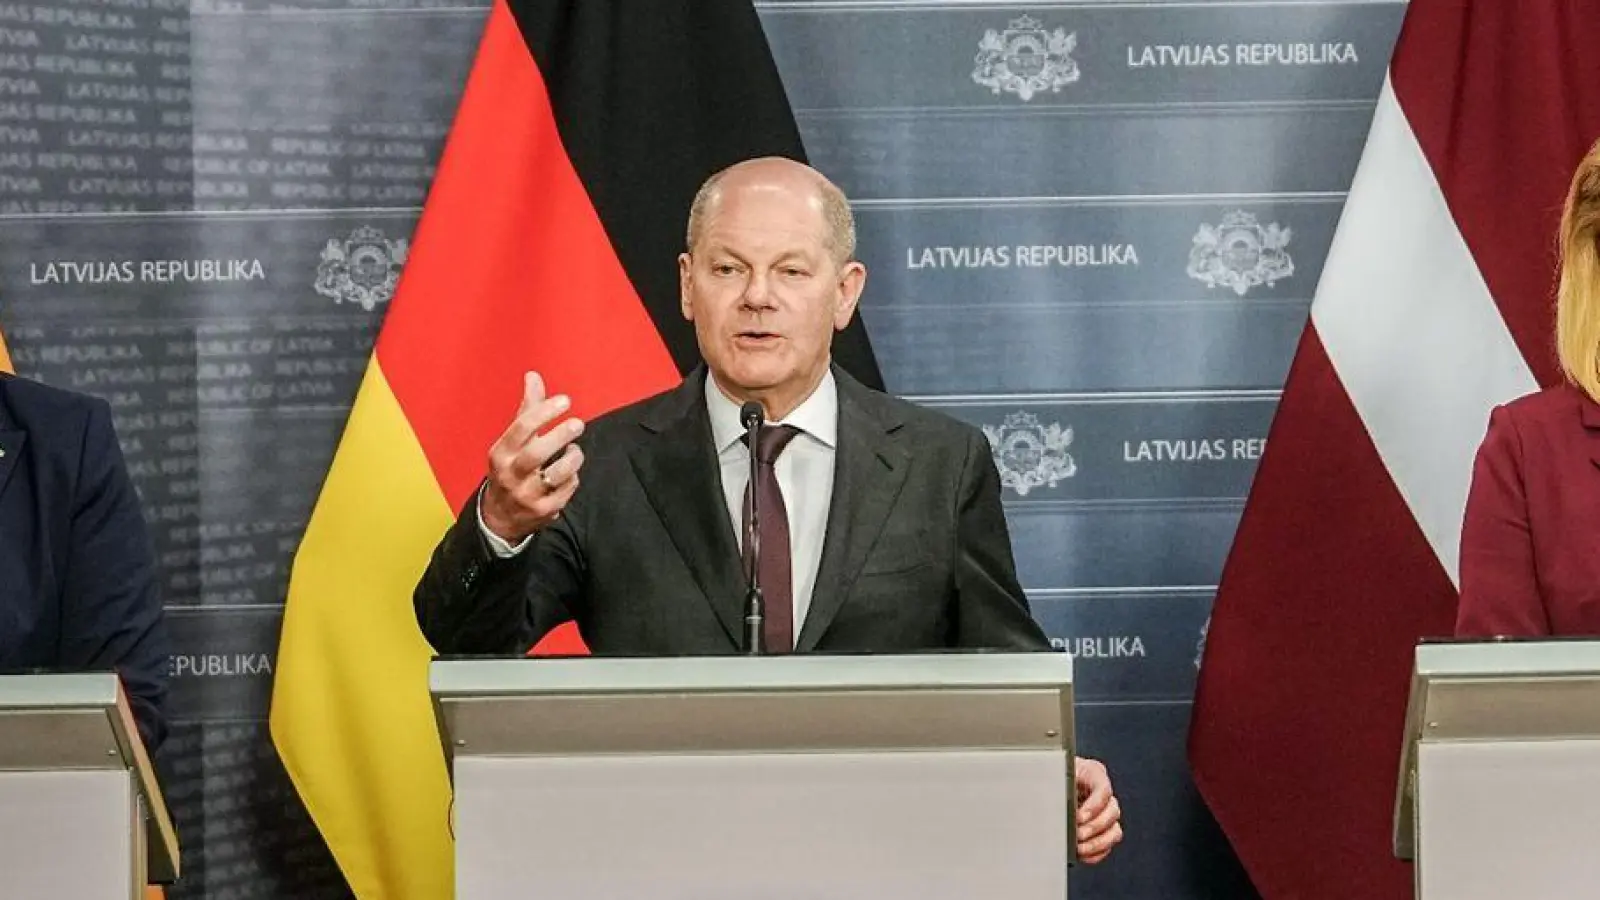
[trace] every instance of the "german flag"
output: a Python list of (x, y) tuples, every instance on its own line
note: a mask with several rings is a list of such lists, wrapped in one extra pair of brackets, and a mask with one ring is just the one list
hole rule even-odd
[[(675, 257), (683, 248), (687, 210), (697, 188), (710, 173), (747, 157), (778, 155), (804, 160), (800, 138), (758, 18), (748, 0), (498, 0), (493, 7), (401, 280), (294, 564), (280, 642), (271, 713), (272, 738), (294, 784), (355, 894), (364, 900), (437, 900), (454, 893), (448, 782), (425, 683), (431, 651), (415, 624), (411, 596), (431, 551), (486, 471), (487, 450), (517, 410), (524, 371), (540, 371), (550, 392), (570, 395), (575, 415), (588, 418), (670, 387), (699, 361), (692, 328), (680, 315)], [(861, 381), (883, 384), (860, 323), (838, 336), (834, 358)], [(583, 650), (570, 630), (540, 645), (554, 651)]]

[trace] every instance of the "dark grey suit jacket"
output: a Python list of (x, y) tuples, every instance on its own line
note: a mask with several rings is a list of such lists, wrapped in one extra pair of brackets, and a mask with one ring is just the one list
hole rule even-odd
[[(580, 487), (560, 519), (537, 534), (520, 556), (497, 560), (477, 529), (474, 497), (438, 546), (413, 596), (417, 618), (434, 649), (445, 654), (522, 653), (552, 628), (573, 619), (593, 653), (656, 656), (738, 653), (745, 589), (736, 534), (726, 508), (704, 394), (703, 366), (678, 388), (595, 419), (580, 442), (586, 456)], [(986, 438), (970, 425), (866, 388), (835, 367), (840, 412), (833, 493), (813, 599), (797, 640), (799, 652), (909, 652), (947, 648), (1048, 649), (1048, 640), (1032, 618), (1016, 577), (997, 473)]]
[(129, 476), (106, 401), (0, 373), (0, 670), (19, 670), (116, 671), (121, 677), (146, 747), (154, 753), (165, 740), (170, 645), (159, 592), (155, 554), (137, 493)]

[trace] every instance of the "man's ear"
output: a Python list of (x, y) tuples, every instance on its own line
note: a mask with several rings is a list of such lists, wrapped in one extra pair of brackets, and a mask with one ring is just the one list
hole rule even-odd
[(836, 330), (841, 331), (847, 327), (856, 310), (864, 288), (867, 273), (865, 265), (855, 259), (844, 264), (839, 277), (839, 297), (835, 308), (833, 323)]
[(689, 321), (693, 322), (693, 310), (690, 298), (692, 281), (692, 256), (686, 252), (680, 254), (678, 258), (678, 265), (680, 284), (680, 310), (683, 317)]

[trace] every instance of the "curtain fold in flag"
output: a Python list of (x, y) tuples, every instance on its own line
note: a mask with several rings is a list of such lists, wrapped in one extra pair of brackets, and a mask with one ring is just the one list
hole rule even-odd
[[(426, 686), (430, 652), (415, 623), (410, 596), (432, 549), (485, 474), (487, 449), (516, 412), (524, 371), (540, 371), (550, 392), (570, 394), (575, 415), (588, 418), (673, 386), (698, 359), (692, 330), (679, 316), (676, 264), (691, 196), (711, 172), (744, 158), (769, 154), (804, 159), (799, 135), (757, 16), (748, 0), (625, 3), (621, 0), (501, 0), (493, 6), (399, 285), (292, 569), (270, 712), (272, 737), (293, 783), (356, 896), (364, 900), (449, 897), (453, 890), (448, 783)], [(859, 322), (836, 343), (835, 359), (867, 384), (883, 383)], [(571, 630), (541, 645), (550, 652), (582, 652), (581, 640)]]
[(1359, 897), (1369, 900), (1411, 897), (1411, 867), (1392, 857), (1390, 832), (1413, 650), (1418, 638), (1453, 633), (1461, 522), (1473, 458), (1493, 406), (1559, 380), (1552, 339), (1557, 225), (1571, 172), (1600, 131), (1599, 17), (1573, 0), (1473, 3), (1462, 0), (1411, 0), (1359, 166), (1222, 580), (1208, 631), (1188, 748), (1198, 787), (1266, 900)]

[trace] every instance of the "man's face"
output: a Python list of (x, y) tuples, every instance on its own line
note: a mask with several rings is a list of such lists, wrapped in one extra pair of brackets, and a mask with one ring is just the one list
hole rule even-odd
[(829, 362), (832, 333), (847, 326), (864, 283), (865, 269), (858, 263), (839, 264), (829, 250), (821, 201), (814, 185), (792, 173), (780, 172), (752, 177), (728, 176), (712, 204), (693, 253), (679, 257), (682, 313), (695, 327), (700, 351), (723, 389), (779, 404), (796, 403), (819, 381)]

